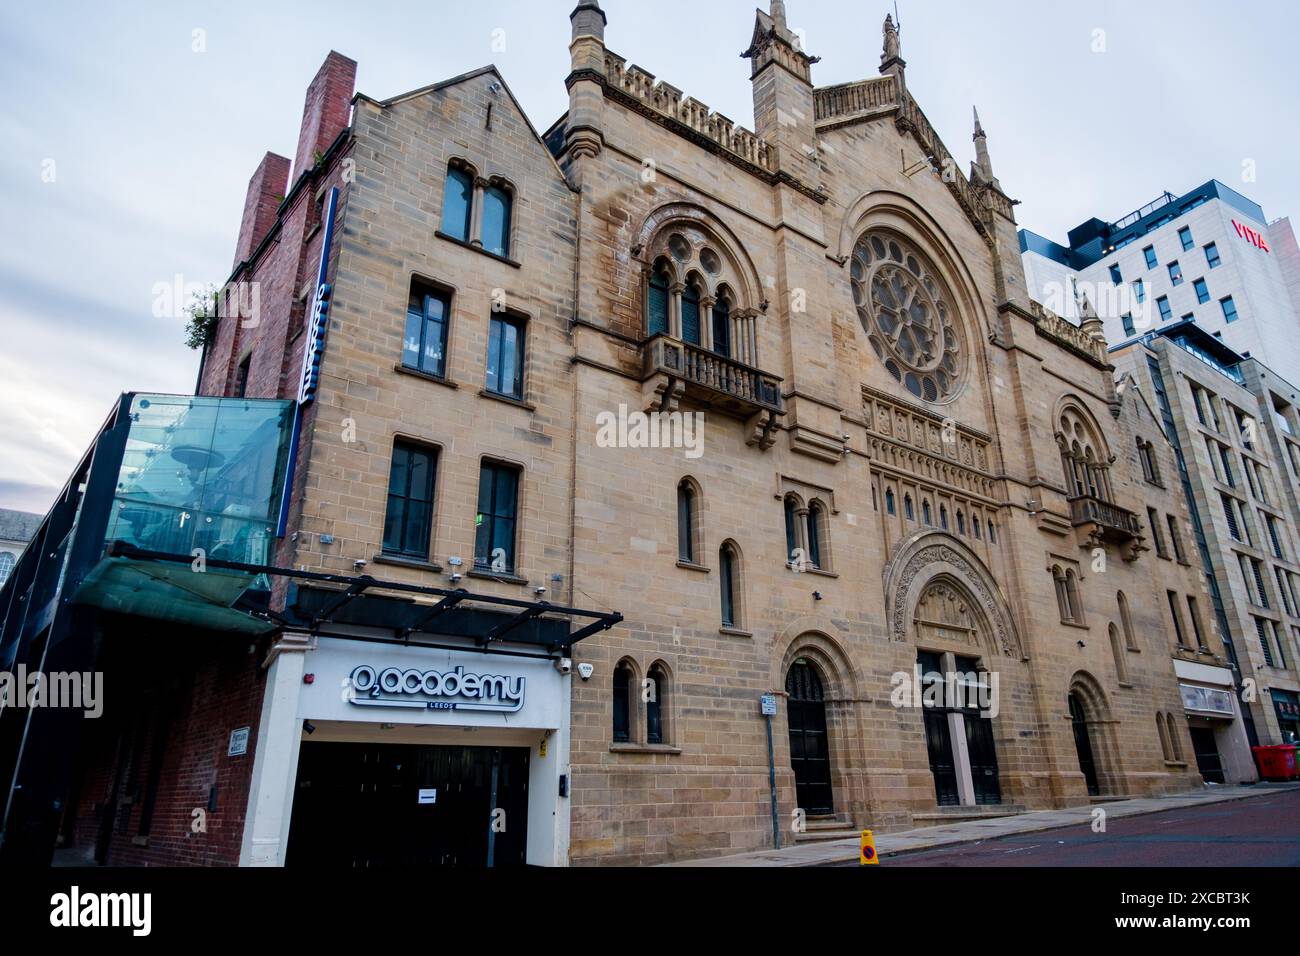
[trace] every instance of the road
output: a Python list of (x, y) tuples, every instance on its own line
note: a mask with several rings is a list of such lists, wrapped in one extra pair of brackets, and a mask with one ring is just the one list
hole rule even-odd
[(1189, 867), (1260, 866), (1300, 866), (1300, 791), (1280, 791), (1268, 795), (1198, 807), (1108, 820), (1105, 833), (1095, 833), (1085, 826), (1032, 833), (881, 859), (884, 867), (952, 867), (1085, 866), (1114, 867), (1151, 866)]

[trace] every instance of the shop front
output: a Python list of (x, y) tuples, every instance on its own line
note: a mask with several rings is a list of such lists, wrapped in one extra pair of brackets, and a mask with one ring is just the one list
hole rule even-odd
[(1189, 729), (1195, 763), (1205, 782), (1220, 784), (1251, 783), (1257, 778), (1234, 687), (1230, 669), (1175, 659), (1174, 663)]
[(1271, 695), (1278, 724), (1281, 744), (1300, 744), (1300, 693), (1273, 687)]
[(301, 729), (284, 865), (360, 867), (394, 865), (496, 866), (530, 863), (549, 866), (563, 863), (567, 852), (568, 811), (566, 805), (568, 676), (560, 674), (553, 660), (404, 646), (362, 644), (344, 639), (322, 638), (306, 655), (297, 711)]

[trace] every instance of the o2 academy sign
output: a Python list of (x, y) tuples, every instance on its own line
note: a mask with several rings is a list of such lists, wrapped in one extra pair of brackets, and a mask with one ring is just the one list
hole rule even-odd
[(525, 677), (467, 673), (462, 665), (448, 671), (389, 668), (379, 670), (369, 664), (361, 664), (352, 671), (347, 686), (347, 700), (355, 706), (414, 708), (428, 710), (465, 710), (510, 713), (518, 712), (524, 704)]

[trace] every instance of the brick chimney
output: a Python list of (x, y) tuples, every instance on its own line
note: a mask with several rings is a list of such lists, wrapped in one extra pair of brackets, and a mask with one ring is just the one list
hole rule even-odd
[(323, 153), (348, 124), (350, 102), (355, 91), (356, 61), (331, 50), (307, 90), (299, 139), (292, 172), (295, 179), (314, 166), (317, 153)]
[(269, 152), (264, 157), (249, 181), (233, 266), (237, 266), (248, 258), (273, 225), (279, 203), (287, 191), (290, 166), (290, 160), (286, 157)]

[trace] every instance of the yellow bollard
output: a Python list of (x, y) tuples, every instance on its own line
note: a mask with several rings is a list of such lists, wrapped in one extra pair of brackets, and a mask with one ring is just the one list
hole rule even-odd
[(860, 856), (860, 865), (879, 865), (879, 860), (875, 847), (873, 831), (868, 829), (861, 831)]

